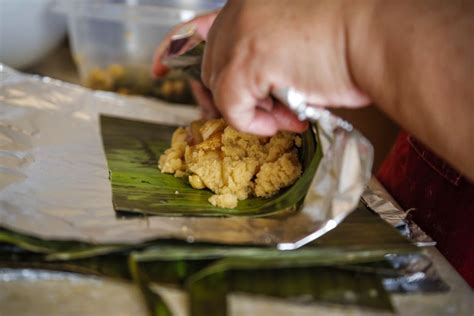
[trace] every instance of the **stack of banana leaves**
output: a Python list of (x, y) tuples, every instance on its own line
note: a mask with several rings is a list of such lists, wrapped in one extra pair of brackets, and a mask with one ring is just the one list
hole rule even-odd
[[(189, 295), (189, 308), (191, 315), (226, 315), (228, 309), (226, 297), (229, 293), (240, 292), (292, 300), (302, 300), (328, 304), (336, 304), (389, 312), (393, 310), (383, 280), (403, 278), (406, 272), (403, 266), (395, 265), (388, 259), (394, 256), (418, 255), (421, 251), (370, 210), (362, 204), (336, 228), (307, 246), (293, 251), (278, 251), (274, 246), (234, 245), (173, 240), (153, 240), (139, 244), (91, 244), (74, 241), (45, 240), (6, 229), (0, 229), (0, 267), (51, 269), (129, 280), (140, 287), (152, 315), (171, 315), (171, 311), (155, 289), (157, 284), (180, 288)], [(233, 210), (213, 208), (207, 201), (211, 193), (204, 190), (194, 190), (182, 179), (160, 173), (156, 166), (160, 154), (169, 146), (170, 136), (175, 127), (158, 125), (150, 126), (139, 123), (110, 118), (102, 118), (102, 131), (105, 150), (111, 174), (114, 203), (117, 212), (137, 212), (144, 216), (157, 215), (244, 216), (283, 216), (278, 211), (294, 210), (302, 201), (321, 156), (313, 137), (303, 137), (306, 144), (300, 156), (306, 171), (294, 186), (269, 199), (249, 199)], [(179, 204), (174, 196), (176, 191), (180, 191)]]
[(395, 230), (367, 209), (360, 207), (341, 225), (312, 244), (298, 250), (282, 252), (269, 247), (230, 246), (211, 244), (189, 244), (177, 241), (152, 241), (139, 245), (95, 245), (71, 241), (54, 241), (42, 240), (3, 229), (0, 233), (0, 263), (2, 267), (50, 269), (125, 279), (135, 282), (142, 291), (153, 315), (171, 315), (169, 309), (153, 289), (154, 284), (173, 285), (186, 290), (189, 295), (191, 315), (226, 315), (226, 295), (231, 292), (242, 292), (291, 299), (309, 297), (316, 302), (349, 305), (388, 311), (392, 310), (390, 300), (382, 282), (384, 278), (404, 277), (404, 270), (393, 266), (386, 256), (418, 253), (418, 249), (412, 245)]

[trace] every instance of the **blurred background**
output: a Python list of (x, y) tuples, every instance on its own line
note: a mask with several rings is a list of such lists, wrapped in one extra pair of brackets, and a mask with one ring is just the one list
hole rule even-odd
[[(188, 85), (182, 74), (175, 72), (160, 80), (152, 79), (150, 70), (154, 50), (164, 36), (174, 25), (188, 20), (202, 13), (217, 9), (225, 4), (225, 0), (97, 0), (91, 1), (73, 0), (0, 0), (0, 62), (19, 70), (83, 85), (92, 89), (111, 91), (129, 95), (140, 95), (164, 100), (168, 102), (193, 105), (194, 101)], [(352, 123), (371, 140), (375, 149), (375, 159), (374, 170), (375, 172), (393, 144), (398, 130), (398, 126), (373, 106), (372, 106), (358, 111), (344, 110), (333, 111)]]

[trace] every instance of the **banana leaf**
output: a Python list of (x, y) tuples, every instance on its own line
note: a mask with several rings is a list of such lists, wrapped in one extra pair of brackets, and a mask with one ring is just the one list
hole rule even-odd
[(69, 260), (92, 257), (112, 253), (129, 249), (136, 248), (136, 246), (120, 244), (107, 244), (99, 245), (73, 241), (45, 240), (12, 231), (6, 229), (0, 228), (0, 243), (4, 243), (17, 246), (22, 249), (35, 253), (45, 254), (44, 260)]
[[(194, 244), (191, 248), (187, 243), (176, 241), (152, 241), (142, 244), (135, 245), (117, 244), (92, 244), (74, 241), (45, 240), (4, 229), (0, 229), (0, 243), (8, 244), (35, 253), (46, 254), (43, 259), (51, 261), (58, 260), (71, 260), (142, 249), (148, 249), (140, 254), (142, 261), (149, 257), (163, 259), (166, 255), (175, 261), (190, 256), (208, 256), (214, 252), (220, 258), (228, 256), (251, 256), (269, 254), (271, 261), (273, 255), (289, 257), (295, 255), (300, 259), (306, 252), (311, 259), (317, 255), (328, 260), (335, 258), (344, 261), (349, 257), (353, 258), (364, 257), (371, 258), (375, 255), (384, 255), (388, 253), (411, 253), (419, 251), (392, 227), (382, 220), (362, 204), (350, 216), (336, 228), (314, 242), (308, 247), (303, 248), (301, 252), (280, 252), (273, 248), (217, 246), (210, 247), (200, 244)], [(169, 249), (174, 249), (170, 253)]]
[(391, 311), (392, 307), (388, 296), (381, 283), (381, 277), (396, 277), (404, 273), (389, 265), (385, 260), (388, 254), (410, 254), (419, 252), (418, 248), (413, 245), (394, 229), (362, 205), (338, 227), (315, 242), (298, 250), (282, 252), (269, 247), (252, 247), (197, 244), (193, 245), (164, 244), (156, 245), (140, 251), (131, 252), (130, 261), (146, 281), (154, 283), (184, 286), (189, 294), (192, 315), (224, 315), (227, 311), (226, 296), (232, 292), (242, 292), (288, 298), (305, 297), (313, 301), (335, 304), (354, 305), (375, 309)]
[[(296, 300), (303, 297), (306, 302), (310, 301), (391, 310), (390, 301), (382, 287), (376, 271), (360, 271), (356, 268), (351, 270), (352, 265), (340, 267), (314, 266), (285, 268), (255, 267), (249, 262), (242, 266), (241, 259), (208, 259), (202, 248), (199, 255), (193, 255), (194, 260), (173, 260), (175, 256), (162, 249), (165, 258), (171, 260), (139, 261), (151, 256), (140, 257), (136, 254), (129, 257), (127, 266), (127, 255), (110, 255), (84, 259), (67, 261), (45, 262), (37, 255), (25, 255), (17, 256), (16, 261), (8, 261), (0, 250), (0, 267), (62, 271), (132, 280), (140, 289), (152, 315), (163, 316), (173, 315), (159, 294), (152, 290), (154, 283), (169, 284), (187, 289), (190, 299), (192, 315), (225, 315), (227, 310), (226, 295), (232, 292), (242, 292)], [(213, 258), (218, 249), (208, 248)], [(181, 254), (191, 249), (178, 249)], [(172, 252), (177, 246), (169, 248)], [(288, 267), (293, 264), (289, 260)]]
[[(156, 244), (143, 250), (132, 252), (130, 258), (147, 276), (148, 280), (168, 284), (185, 284), (186, 280), (197, 273), (223, 259), (237, 269), (288, 268), (303, 268), (319, 266), (351, 266), (356, 272), (369, 272), (383, 275), (395, 276), (397, 271), (387, 264), (372, 266), (374, 262), (385, 262), (387, 255), (403, 255), (419, 253), (419, 249), (410, 243), (394, 229), (381, 220), (377, 216), (366, 209), (359, 209), (348, 217), (347, 224), (342, 224), (329, 234), (315, 242), (300, 249), (292, 251), (279, 251), (273, 248), (263, 247), (229, 246), (206, 244), (187, 245), (182, 243), (164, 243)], [(359, 238), (353, 238), (353, 232), (350, 236), (347, 229), (354, 225), (364, 229), (364, 221), (371, 225), (365, 228), (373, 233), (367, 234), (360, 234)]]
[(0, 252), (0, 268), (32, 269), (36, 269), (58, 271), (70, 272), (82, 274), (113, 278), (124, 280), (132, 280), (128, 265), (128, 255), (111, 255), (66, 261), (45, 261), (43, 256), (37, 254), (25, 253), (18, 253), (14, 254), (10, 253), (4, 253)]
[(269, 198), (252, 198), (240, 201), (238, 207), (234, 209), (216, 208), (207, 201), (213, 193), (208, 190), (196, 190), (189, 185), (186, 178), (177, 178), (172, 175), (161, 173), (157, 166), (157, 162), (160, 156), (170, 145), (171, 135), (177, 127), (129, 120), (106, 116), (101, 116), (100, 120), (103, 143), (110, 172), (110, 178), (112, 186), (114, 209), (119, 212), (172, 216), (188, 215), (197, 216), (234, 216), (239, 215), (258, 216), (295, 211), (301, 204), (322, 156), (320, 148), (317, 144), (314, 131), (310, 129), (302, 135), (303, 144), (300, 156), (304, 171), (301, 177), (290, 187)]
[(363, 271), (355, 269), (335, 267), (318, 264), (316, 259), (313, 266), (306, 261), (306, 266), (300, 265), (294, 265), (295, 261), (291, 260), (287, 261), (279, 259), (265, 265), (261, 262), (248, 258), (240, 258), (214, 259), (196, 256), (192, 259), (163, 261), (159, 260), (142, 262), (140, 256), (130, 256), (131, 269), (137, 277), (139, 285), (147, 300), (153, 315), (166, 315), (161, 298), (155, 298), (151, 288), (153, 283), (173, 285), (185, 288), (190, 297), (190, 305), (191, 315), (225, 315), (227, 311), (226, 296), (232, 292), (241, 292), (290, 299), (296, 299), (304, 297), (306, 302), (311, 301), (315, 302), (347, 305), (392, 311), (392, 307), (388, 296), (381, 283), (377, 270)]
[[(385, 256), (383, 252), (356, 255), (352, 254), (332, 256), (327, 250), (320, 253), (316, 247), (288, 252), (280, 252), (264, 248), (232, 247), (231, 249), (212, 245), (200, 245), (196, 247), (157, 246), (140, 252), (132, 252), (129, 261), (145, 280), (152, 283), (175, 285), (185, 288), (189, 294), (193, 315), (224, 315), (226, 311), (226, 295), (231, 292), (243, 292), (251, 294), (260, 294), (288, 299), (304, 296), (310, 301), (338, 304), (346, 304), (391, 310), (391, 306), (387, 295), (380, 282), (380, 276), (386, 276), (389, 270), (392, 276), (396, 275), (384, 261)], [(352, 293), (348, 299), (347, 292)], [(367, 265), (368, 270), (362, 269)]]
[[(199, 243), (190, 245), (182, 241), (156, 241), (134, 247), (117, 248), (112, 252), (103, 252), (101, 246), (74, 242), (46, 241), (3, 230), (3, 242), (24, 251), (24, 254), (7, 248), (7, 257), (0, 255), (0, 266), (45, 268), (133, 280), (141, 290), (151, 312), (155, 315), (169, 315), (170, 311), (159, 295), (152, 290), (153, 283), (173, 285), (186, 289), (189, 294), (193, 315), (205, 315), (209, 312), (222, 315), (227, 311), (226, 298), (230, 292), (242, 292), (286, 298), (304, 297), (312, 301), (365, 307), (390, 311), (391, 306), (386, 293), (381, 286), (380, 277), (394, 277), (404, 273), (386, 264), (385, 259), (388, 254), (417, 254), (420, 250), (362, 204), (341, 225), (311, 244), (294, 251), (279, 251), (270, 247), (231, 246)], [(77, 257), (77, 253), (95, 255), (91, 258)], [(17, 259), (9, 260), (8, 255)]]
[(134, 260), (129, 260), (129, 265), (128, 263), (130, 273), (134, 282), (137, 284), (141, 291), (149, 310), (152, 315), (159, 316), (173, 316), (169, 308), (163, 300), (159, 294), (152, 290), (150, 281), (145, 274), (143, 274)]
[(205, 270), (191, 278), (187, 286), (190, 297), (190, 314), (194, 316), (209, 315), (227, 315), (226, 294), (233, 292), (242, 292), (289, 299), (299, 301), (325, 303), (343, 305), (349, 305), (366, 308), (389, 311), (393, 310), (389, 297), (382, 285), (378, 276), (374, 274), (356, 272), (330, 267), (315, 267), (301, 268), (259, 269), (247, 270), (235, 269), (224, 260), (212, 266), (213, 272), (209, 273)]

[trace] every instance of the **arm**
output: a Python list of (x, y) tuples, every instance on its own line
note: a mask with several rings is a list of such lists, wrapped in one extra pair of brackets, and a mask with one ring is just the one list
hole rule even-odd
[(349, 59), (353, 77), (357, 84), (367, 92), (378, 106), (404, 128), (418, 138), (472, 180), (474, 176), (474, 20), (474, 1), (400, 1), (375, 1), (372, 7), (360, 7), (348, 17)]

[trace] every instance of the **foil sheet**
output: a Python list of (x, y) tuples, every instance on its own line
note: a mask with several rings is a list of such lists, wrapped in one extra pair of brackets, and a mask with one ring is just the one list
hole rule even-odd
[(288, 218), (214, 218), (166, 217), (117, 218), (112, 205), (112, 197), (106, 161), (102, 146), (98, 120), (99, 114), (113, 115), (133, 119), (163, 123), (183, 125), (198, 117), (198, 111), (192, 108), (168, 104), (139, 97), (127, 97), (105, 92), (94, 92), (85, 88), (51, 79), (22, 74), (0, 64), (0, 226), (44, 239), (75, 240), (96, 243), (139, 243), (153, 239), (173, 238), (194, 241), (202, 241), (235, 244), (250, 244), (283, 245), (282, 249), (293, 249), (305, 244), (304, 239), (318, 231), (323, 233), (331, 229), (356, 207), (369, 178), (372, 161), (372, 148), (366, 139), (355, 131), (348, 133), (338, 133), (334, 126), (318, 125), (324, 155), (301, 211)]
[(372, 189), (367, 188), (362, 197), (363, 202), (367, 205), (367, 207), (379, 215), (384, 220), (398, 230), (402, 235), (406, 237), (412, 242), (419, 247), (435, 246), (436, 242), (428, 235), (415, 223), (408, 217), (409, 213), (404, 211), (393, 203), (385, 198), (383, 193)]
[(96, 316), (108, 315), (123, 316), (128, 315), (145, 316), (149, 314), (138, 287), (133, 284), (122, 281), (83, 275), (73, 273), (33, 269), (20, 269), (0, 268), (0, 315), (10, 315), (33, 316), (39, 315), (58, 316), (77, 316), (81, 315)]
[(398, 270), (399, 276), (389, 276), (391, 275), (382, 276), (382, 281), (385, 288), (388, 292), (395, 293), (437, 292), (449, 291), (449, 287), (440, 277), (431, 259), (422, 254), (409, 254), (407, 255), (387, 255), (386, 259), (393, 268)]

